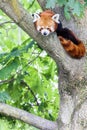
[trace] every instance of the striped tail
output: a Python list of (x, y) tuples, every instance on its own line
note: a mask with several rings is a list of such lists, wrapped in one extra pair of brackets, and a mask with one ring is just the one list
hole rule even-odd
[(64, 48), (68, 54), (72, 57), (76, 58), (80, 58), (84, 56), (86, 51), (85, 48), (84, 44), (82, 43), (83, 42), (78, 39), (78, 45), (74, 44), (71, 40), (68, 40), (62, 37), (63, 36), (58, 36), (61, 43)]

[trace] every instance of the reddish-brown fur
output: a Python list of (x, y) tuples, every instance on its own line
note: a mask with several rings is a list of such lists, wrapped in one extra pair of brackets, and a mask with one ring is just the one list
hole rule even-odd
[(74, 44), (72, 41), (68, 40), (67, 40), (61, 36), (59, 36), (60, 41), (64, 48), (69, 54), (71, 56), (76, 58), (80, 58), (84, 56), (85, 54), (85, 47), (82, 41), (79, 40), (78, 43), (78, 45)]
[[(84, 56), (85, 54), (85, 47), (82, 41), (77, 38), (73, 32), (69, 30), (69, 35), (70, 35), (74, 36), (72, 37), (75, 38), (78, 44), (75, 44), (74, 42), (67, 38), (65, 38), (62, 36), (58, 36), (62, 45), (67, 52), (70, 56), (76, 58), (80, 58)], [(55, 14), (54, 12), (50, 10), (47, 10), (41, 13), (40, 14), (40, 20), (39, 20), (34, 23), (36, 27), (37, 26), (39, 25), (40, 26), (45, 26), (43, 27), (48, 26), (49, 26), (49, 29), (52, 24), (54, 27), (55, 32), (58, 27), (58, 24), (57, 23), (53, 21), (51, 17)]]
[(52, 19), (52, 17), (55, 13), (54, 12), (50, 10), (47, 10), (39, 14), (40, 16), (40, 20), (39, 20), (34, 23), (35, 27), (39, 25), (40, 26), (45, 26), (43, 27), (49, 26), (49, 29), (51, 25), (52, 26), (53, 25), (55, 30), (56, 30), (58, 25), (56, 24), (55, 23)]

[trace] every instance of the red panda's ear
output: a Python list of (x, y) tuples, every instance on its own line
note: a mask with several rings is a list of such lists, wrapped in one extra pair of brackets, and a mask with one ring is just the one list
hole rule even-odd
[(36, 22), (39, 18), (40, 20), (40, 18), (39, 14), (35, 13), (33, 15), (32, 13), (33, 21), (34, 22)]
[(59, 14), (56, 14), (52, 16), (52, 18), (56, 23), (60, 23), (59, 18)]

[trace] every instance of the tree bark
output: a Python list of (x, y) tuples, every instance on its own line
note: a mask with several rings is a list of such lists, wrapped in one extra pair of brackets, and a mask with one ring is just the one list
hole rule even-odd
[(23, 110), (13, 107), (3, 103), (0, 103), (0, 113), (5, 114), (7, 116), (11, 116), (12, 117), (20, 120), (34, 126), (35, 127), (36, 127), (42, 130), (53, 130), (53, 129), (57, 130), (57, 123), (55, 122), (50, 121), (42, 118), (38, 116), (31, 114)]
[[(68, 56), (61, 45), (55, 33), (45, 38), (42, 36), (36, 31), (32, 22), (32, 19), (30, 15), (27, 11), (23, 9), (23, 7), (18, 4), (18, 11), (16, 10), (15, 12), (15, 9), (10, 2), (7, 1), (9, 0), (0, 0), (0, 9), (6, 13), (9, 17), (15, 21), (15, 23), (19, 26), (28, 34), (34, 39), (35, 39), (42, 48), (47, 51), (48, 54), (54, 59), (58, 66), (59, 70), (59, 82), (60, 102), (60, 110), (58, 120), (58, 130), (87, 130), (87, 56), (86, 56), (81, 59), (74, 59)], [(85, 45), (87, 45), (86, 43), (87, 41), (87, 34), (86, 30), (87, 26), (87, 19), (85, 19), (87, 15), (87, 10), (85, 10), (85, 14), (83, 18), (83, 19), (78, 20), (77, 18), (73, 18), (69, 21), (68, 22), (65, 20), (63, 15), (60, 17), (64, 25), (68, 26), (71, 29), (78, 35), (80, 39), (84, 41)], [(40, 3), (40, 5), (43, 5), (43, 3), (41, 3), (45, 1), (38, 0)], [(58, 9), (62, 15), (63, 13), (62, 9)], [(56, 129), (51, 129), (54, 130)]]

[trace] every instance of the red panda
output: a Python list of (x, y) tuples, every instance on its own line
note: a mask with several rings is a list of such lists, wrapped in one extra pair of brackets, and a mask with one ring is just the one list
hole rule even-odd
[(54, 32), (56, 32), (59, 39), (62, 45), (68, 54), (72, 57), (76, 58), (80, 58), (84, 56), (85, 54), (85, 47), (82, 41), (78, 39), (72, 31), (67, 28), (63, 28), (62, 25), (61, 21), (59, 19), (59, 14), (55, 14), (54, 12), (50, 10), (47, 10), (39, 14), (35, 13), (31, 16), (33, 16), (33, 20), (36, 30), (42, 34), (42, 35), (47, 36), (51, 33)]

